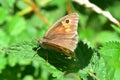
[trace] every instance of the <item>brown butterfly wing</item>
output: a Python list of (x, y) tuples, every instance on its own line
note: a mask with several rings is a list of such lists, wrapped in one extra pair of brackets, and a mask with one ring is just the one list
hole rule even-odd
[(68, 49), (58, 45), (51, 43), (47, 42), (43, 42), (42, 45), (44, 45), (44, 46), (48, 48), (46, 49), (49, 49), (56, 50), (56, 51), (64, 53), (65, 55), (75, 57), (75, 56), (74, 52)]
[[(78, 15), (75, 13), (71, 13), (73, 14), (70, 14), (62, 18), (54, 24), (51, 28), (52, 29), (49, 29), (45, 36), (44, 36), (42, 40), (40, 40), (40, 42), (45, 48), (46, 46), (47, 45), (43, 45), (46, 43), (48, 43), (48, 45), (53, 46), (51, 45), (55, 45), (54, 44), (69, 50), (74, 51), (74, 50), (76, 47), (76, 45), (78, 41), (77, 27), (78, 23)], [(43, 44), (42, 44), (43, 42), (45, 43)], [(50, 42), (52, 44), (49, 44)]]

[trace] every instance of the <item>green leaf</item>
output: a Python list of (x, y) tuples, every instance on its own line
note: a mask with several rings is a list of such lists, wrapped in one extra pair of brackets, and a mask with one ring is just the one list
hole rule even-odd
[(1, 3), (3, 7), (8, 8), (13, 8), (14, 6), (14, 4), (16, 0), (4, 0), (6, 1), (0, 0), (0, 4)]
[(86, 25), (88, 18), (89, 17), (84, 14), (79, 13), (79, 17), (80, 17), (79, 22), (81, 25), (83, 29)]
[(16, 0), (6, 0), (6, 1), (9, 7), (10, 6), (12, 9), (14, 6), (14, 4)]
[(16, 5), (19, 9), (23, 9), (28, 8), (28, 6), (24, 1), (18, 0)]
[(7, 10), (3, 9), (5, 8), (0, 7), (0, 24), (1, 24), (5, 21), (7, 14)]
[(110, 11), (110, 12), (113, 16), (119, 20), (120, 16), (119, 15), (120, 11), (117, 9), (120, 9), (120, 4), (119, 6), (120, 2), (120, 1), (116, 1), (112, 3), (113, 5), (108, 7), (107, 10)]
[(22, 33), (22, 30), (23, 32), (26, 28), (26, 23), (23, 17), (18, 16), (14, 16), (9, 22), (7, 25), (8, 25), (7, 28), (10, 35), (15, 36), (21, 33)]
[(119, 77), (120, 72), (117, 71), (120, 70), (120, 42), (108, 42), (104, 44), (102, 48), (101, 48), (99, 52), (100, 52), (100, 54), (103, 58), (105, 60), (105, 64), (107, 69), (107, 73), (109, 74), (105, 75), (108, 77), (105, 79), (109, 80), (108, 79), (116, 80), (120, 80), (118, 79)]
[(98, 56), (99, 55), (95, 54), (94, 55), (92, 58), (91, 62), (89, 66), (91, 66), (92, 71), (93, 69), (93, 75), (95, 73), (97, 78), (101, 80), (106, 80), (107, 74), (107, 70), (106, 72), (107, 66), (106, 68), (105, 62), (103, 58)]
[(23, 80), (34, 80), (33, 76), (29, 75), (28, 75), (24, 77)]
[(63, 72), (60, 71), (53, 66), (51, 65), (41, 57), (37, 55), (34, 55), (37, 53), (34, 51), (34, 47), (35, 48), (38, 46), (36, 42), (37, 41), (33, 41), (29, 42), (30, 41), (26, 42), (28, 41), (25, 42), (16, 44), (16, 45), (9, 46), (9, 47), (5, 49), (5, 53), (9, 55), (8, 57), (8, 61), (10, 66), (15, 66), (17, 64), (23, 65), (27, 65), (31, 63), (33, 59), (33, 61), (39, 63), (39, 67), (44, 66), (45, 70), (46, 70), (50, 73), (52, 73), (53, 77), (61, 78), (59, 77), (63, 76)]
[(61, 78), (63, 75), (64, 74), (53, 66), (51, 65), (42, 58), (38, 56), (37, 56), (33, 58), (37, 61), (39, 61), (40, 65), (44, 65), (44, 69), (48, 71), (50, 74), (51, 72), (53, 77)]
[(98, 43), (102, 43), (102, 44), (109, 41), (119, 41), (120, 39), (118, 36), (118, 34), (114, 32), (108, 31), (103, 31), (99, 33), (95, 39), (96, 42)]
[[(37, 69), (37, 67), (42, 67), (43, 70), (46, 70), (42, 72), (42, 76), (44, 76), (41, 78), (45, 79), (45, 76), (47, 77), (48, 73), (46, 73), (46, 71), (52, 74), (52, 77), (56, 77), (58, 79), (64, 79), (68, 80), (67, 79), (66, 77), (65, 79), (63, 75), (64, 73), (60, 71), (65, 71), (69, 73), (73, 72), (77, 72), (80, 68), (80, 67), (82, 68), (88, 65), (91, 58), (93, 52), (91, 48), (87, 48), (89, 47), (87, 45), (82, 43), (83, 42), (79, 42), (78, 47), (75, 52), (76, 52), (76, 58), (77, 56), (78, 60), (74, 61), (74, 59), (70, 59), (66, 57), (63, 57), (66, 55), (61, 55), (61, 54), (57, 52), (53, 52), (52, 50), (48, 51), (50, 53), (46, 54), (45, 50), (46, 51), (48, 50), (40, 49), (38, 52), (38, 56), (37, 54), (34, 58), (33, 55), (37, 53), (33, 49), (37, 47), (37, 45), (36, 41), (33, 41), (29, 42), (28, 41), (14, 45), (10, 46), (7, 48), (5, 50), (6, 53), (9, 54), (8, 59), (9, 65), (13, 67), (14, 66), (17, 64), (23, 65), (27, 65), (31, 63), (32, 60), (35, 62), (33, 63), (37, 62), (37, 66), (36, 64), (34, 65)], [(75, 78), (80, 76), (75, 75), (73, 75)], [(47, 60), (48, 61), (45, 61), (45, 57)], [(44, 56), (42, 55), (46, 55), (46, 57)], [(45, 75), (43, 74), (47, 74)], [(47, 58), (48, 56), (48, 59)], [(84, 65), (81, 65), (82, 64)]]
[(5, 58), (5, 54), (4, 54), (2, 50), (1, 52), (2, 49), (0, 47), (0, 73), (2, 73), (2, 70), (6, 68), (7, 63), (7, 59)]
[[(109, 42), (104, 45), (103, 46), (100, 51), (101, 55), (103, 56), (105, 60), (109, 60), (109, 64), (112, 64), (110, 65), (115, 67), (113, 68), (120, 68), (120, 64), (118, 63), (120, 63), (119, 58), (120, 60), (120, 49), (119, 45), (120, 47), (120, 42)], [(109, 54), (108, 55), (108, 53), (109, 53)]]
[(0, 29), (0, 46), (2, 47), (3, 46), (7, 46), (9, 42), (10, 39), (9, 39), (3, 29)]
[(111, 25), (116, 32), (120, 33), (120, 27), (113, 24)]
[(94, 31), (92, 30), (94, 29), (88, 28), (81, 30), (79, 34), (79, 38), (82, 39), (86, 39), (87, 37), (88, 40), (92, 40), (92, 39), (95, 35)]
[[(78, 71), (80, 72), (76, 73), (79, 74), (80, 77), (84, 80), (92, 79), (92, 80), (96, 79), (94, 80), (106, 80), (106, 78), (105, 78), (107, 73), (106, 70), (106, 68), (104, 60), (98, 56), (98, 54), (95, 50), (94, 52), (91, 59), (89, 63), (84, 69)], [(85, 60), (86, 60), (86, 59), (85, 58)], [(91, 74), (92, 74), (92, 75), (91, 76)], [(93, 75), (94, 75), (94, 76), (93, 77)]]
[(30, 64), (31, 61), (33, 56), (34, 56), (35, 52), (32, 48), (35, 47), (35, 43), (32, 44), (31, 42), (22, 42), (24, 43), (19, 43), (15, 45), (9, 46), (9, 47), (5, 49), (6, 54), (9, 54), (8, 59), (9, 64), (10, 66), (14, 66), (18, 63), (22, 65), (23, 64), (28, 65), (26, 64)]

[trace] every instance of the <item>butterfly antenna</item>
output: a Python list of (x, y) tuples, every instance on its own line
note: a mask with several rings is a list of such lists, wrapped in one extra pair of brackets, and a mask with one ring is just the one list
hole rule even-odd
[(36, 53), (37, 55), (38, 50), (42, 49), (40, 48), (42, 47), (38, 47), (35, 51), (36, 52), (33, 56), (32, 58), (35, 57)]

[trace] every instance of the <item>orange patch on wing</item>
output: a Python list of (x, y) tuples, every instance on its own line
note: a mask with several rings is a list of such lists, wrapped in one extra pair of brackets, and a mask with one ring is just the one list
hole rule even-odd
[(64, 30), (66, 31), (64, 32), (70, 32), (72, 30), (69, 28)]
[(62, 26), (63, 24), (64, 28), (70, 28), (70, 26), (64, 21), (62, 21)]
[(56, 31), (63, 31), (64, 29), (64, 28), (60, 26), (56, 28)]
[(65, 29), (65, 32), (70, 32), (71, 30), (69, 24), (68, 24), (64, 21), (61, 22)]
[(65, 29), (66, 28), (70, 28), (70, 27), (68, 24), (64, 24)]

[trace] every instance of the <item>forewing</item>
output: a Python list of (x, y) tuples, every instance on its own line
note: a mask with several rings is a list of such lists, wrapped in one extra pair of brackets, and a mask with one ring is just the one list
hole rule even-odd
[(74, 51), (74, 50), (76, 47), (76, 45), (78, 41), (77, 27), (78, 25), (78, 15), (75, 13), (71, 13), (73, 14), (70, 14), (62, 18), (54, 24), (51, 28), (50, 30), (49, 28), (49, 30), (43, 38), (41, 42), (44, 42), (53, 43), (53, 44), (61, 46), (72, 51)]

